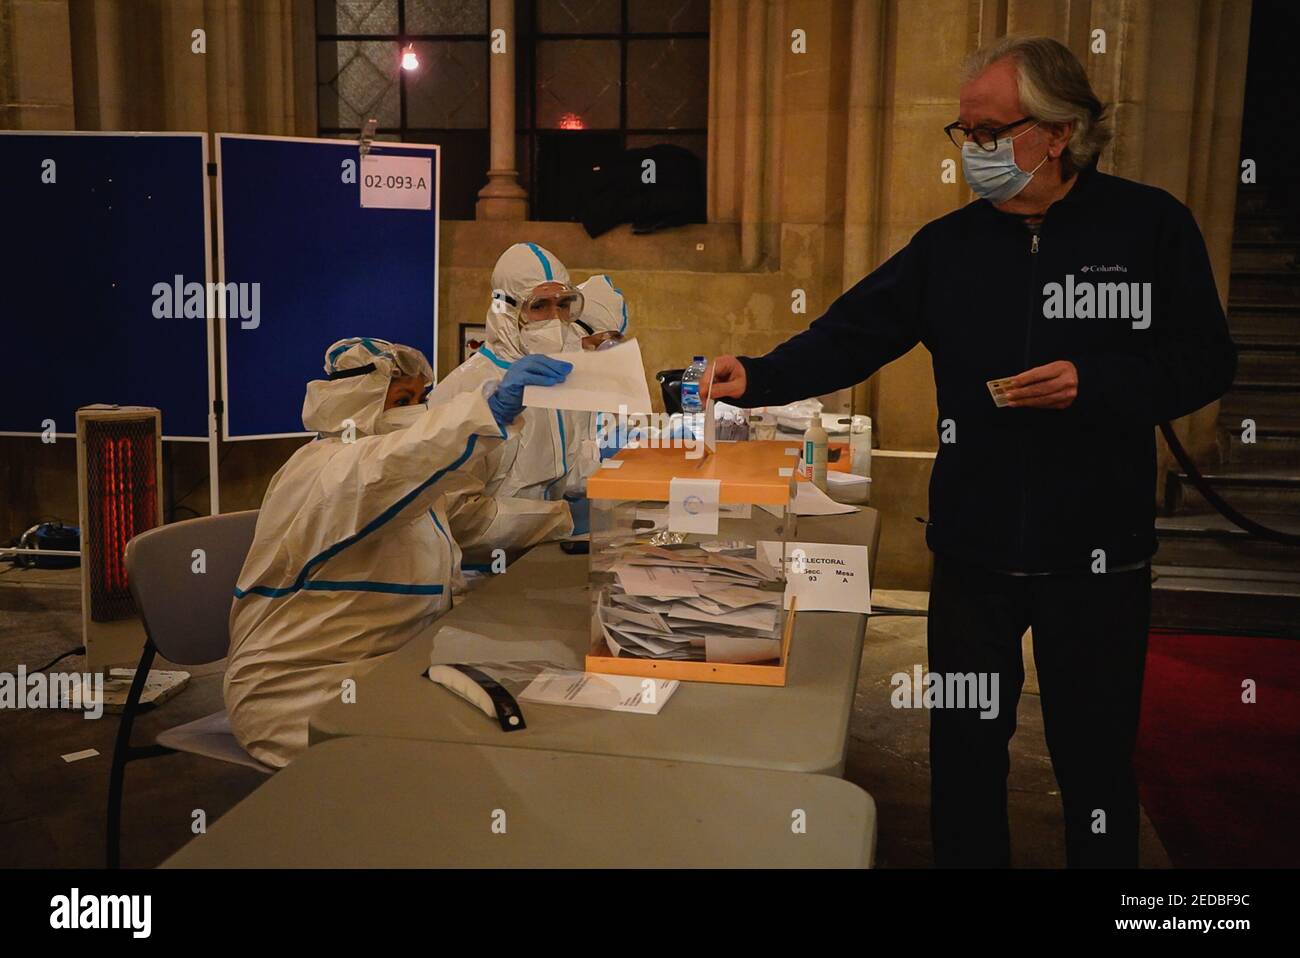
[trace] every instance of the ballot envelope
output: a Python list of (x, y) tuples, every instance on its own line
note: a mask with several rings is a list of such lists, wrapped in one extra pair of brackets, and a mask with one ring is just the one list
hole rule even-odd
[(699, 456), (684, 448), (626, 448), (607, 461), (587, 482), (590, 511), (591, 644), (585, 663), (588, 672), (634, 675), (647, 678), (777, 686), (785, 685), (794, 613), (784, 608), (785, 581), (790, 561), (788, 542), (797, 541), (793, 508), (798, 445), (794, 442), (719, 443), (715, 452)]

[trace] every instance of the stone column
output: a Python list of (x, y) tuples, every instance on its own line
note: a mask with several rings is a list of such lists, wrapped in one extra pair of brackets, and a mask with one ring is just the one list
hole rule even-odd
[(514, 0), (490, 0), (490, 49), (501, 49), (496, 30), (504, 31), (504, 50), (490, 53), (490, 168), (487, 172), (488, 182), (480, 191), (475, 218), (482, 220), (524, 220), (527, 216), (527, 193), (518, 183), (515, 153), (516, 134), (515, 113), (515, 46), (517, 39), (514, 27)]
[(0, 0), (0, 128), (36, 130), (75, 129), (74, 80), (67, 53), (70, 42), (69, 11), (65, 1), (38, 3)]
[[(882, 72), (884, 52), (880, 39), (885, 11), (882, 0), (854, 0), (850, 33), (850, 60), (844, 193), (843, 252), (841, 268), (841, 287), (846, 291), (868, 274), (877, 263), (875, 239), (879, 229), (880, 161), (882, 142)], [(878, 379), (874, 377), (852, 390), (851, 408), (854, 413), (865, 413), (875, 408)]]
[(744, 97), (744, 166), (746, 173), (743, 183), (741, 211), (741, 258), (744, 269), (757, 269), (763, 258), (762, 197), (764, 153), (763, 127), (766, 111), (765, 52), (766, 9), (762, 0), (748, 0), (745, 12)]

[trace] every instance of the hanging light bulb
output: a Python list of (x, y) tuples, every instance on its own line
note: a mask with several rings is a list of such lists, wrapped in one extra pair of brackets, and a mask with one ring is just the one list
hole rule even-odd
[(411, 71), (416, 70), (419, 66), (419, 59), (415, 51), (412, 43), (407, 45), (403, 51), (401, 61), (401, 65), (404, 70)]

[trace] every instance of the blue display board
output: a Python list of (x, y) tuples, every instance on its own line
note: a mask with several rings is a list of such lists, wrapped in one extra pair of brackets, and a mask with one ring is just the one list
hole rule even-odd
[(0, 413), (0, 434), (41, 435), (44, 420), (54, 420), (57, 435), (75, 435), (75, 409), (93, 402), (159, 407), (165, 438), (208, 439), (210, 325), (204, 318), (156, 318), (157, 284), (208, 283), (208, 199), (204, 134), (0, 133), (0, 204), (9, 238), (0, 261), (0, 286), (4, 291), (4, 338), (8, 357)]
[[(330, 343), (349, 336), (370, 336), (420, 348), (435, 366), (439, 200), (437, 147), (385, 143), (372, 145), (370, 154), (430, 157), (434, 180), (431, 210), (362, 208), (360, 198), (357, 142), (222, 134), (217, 139), (220, 280), (229, 283), (258, 283), (257, 321), (230, 317), (222, 324), (224, 421), (226, 438), (243, 439), (302, 434), (301, 411), (307, 381), (324, 378), (323, 356)], [(353, 176), (345, 175), (350, 160)]]

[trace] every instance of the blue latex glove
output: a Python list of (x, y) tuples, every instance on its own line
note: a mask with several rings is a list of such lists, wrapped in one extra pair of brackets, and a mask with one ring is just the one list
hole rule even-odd
[(515, 420), (523, 408), (523, 394), (525, 386), (531, 385), (544, 386), (554, 385), (564, 380), (572, 368), (572, 364), (540, 355), (526, 355), (512, 364), (493, 394), (488, 400), (488, 404), (499, 426), (503, 429)]
[(565, 500), (569, 507), (573, 524), (572, 536), (588, 535), (590, 531), (590, 500), (585, 497), (579, 498), (566, 498)]

